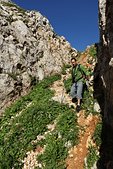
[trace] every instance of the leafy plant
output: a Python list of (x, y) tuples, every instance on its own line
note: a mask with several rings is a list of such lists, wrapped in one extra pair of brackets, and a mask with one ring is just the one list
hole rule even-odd
[(66, 75), (66, 70), (72, 66), (68, 64), (64, 64), (64, 66), (62, 68), (62, 72), (60, 72), (64, 75)]
[(85, 89), (83, 95), (82, 104), (81, 105), (84, 110), (87, 110), (85, 112), (86, 116), (90, 114), (90, 113), (94, 115), (97, 115), (99, 113), (95, 111), (94, 108), (94, 101), (95, 101), (93, 97), (93, 91), (88, 89)]
[(61, 136), (65, 141), (66, 142), (70, 141), (72, 145), (73, 145), (77, 144), (78, 136), (78, 132), (77, 121), (76, 117), (71, 110), (70, 108), (70, 110), (62, 112), (62, 113), (59, 118), (57, 124), (56, 128), (60, 133)]
[(101, 122), (97, 124), (95, 131), (93, 135), (93, 139), (97, 146), (97, 147), (101, 147), (100, 146), (102, 142), (101, 138), (102, 128), (102, 123)]
[(67, 80), (64, 80), (64, 86), (66, 90), (67, 94), (68, 92), (69, 94), (70, 90), (72, 84), (72, 80), (70, 76)]
[(78, 128), (76, 116), (74, 112), (70, 109), (69, 108), (69, 107), (65, 105), (60, 105), (59, 103), (59, 110), (57, 111), (62, 111), (56, 119), (56, 126), (54, 131), (50, 133), (49, 133), (45, 139), (45, 143), (46, 147), (44, 153), (40, 155), (37, 157), (39, 162), (40, 163), (41, 163), (44, 169), (52, 169), (54, 168), (65, 169), (65, 158), (67, 157), (67, 153), (69, 149), (69, 148), (78, 143)]
[(87, 168), (90, 169), (91, 169), (91, 166), (92, 168), (94, 164), (99, 158), (99, 154), (98, 156), (97, 149), (93, 146), (91, 145), (89, 148), (89, 153), (87, 157)]
[(91, 46), (89, 52), (90, 56), (93, 56), (95, 59), (97, 55), (97, 50), (95, 46)]
[(58, 169), (56, 168), (61, 169), (65, 169), (65, 161), (64, 161), (67, 155), (67, 151), (65, 146), (64, 145), (64, 141), (60, 138), (58, 137), (58, 133), (56, 132), (53, 133), (48, 135), (46, 139), (46, 145), (45, 152), (39, 156), (38, 157), (38, 161), (41, 162), (42, 162), (43, 169), (54, 169), (52, 168), (56, 169), (54, 168)]

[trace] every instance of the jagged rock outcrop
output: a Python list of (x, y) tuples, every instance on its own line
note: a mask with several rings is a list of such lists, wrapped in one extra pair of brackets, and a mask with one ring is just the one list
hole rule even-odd
[(98, 59), (98, 63), (100, 71), (100, 74), (99, 74), (102, 81), (104, 94), (104, 99), (105, 103), (104, 108), (104, 117), (112, 127), (113, 129), (113, 101), (112, 97), (113, 93), (113, 9), (113, 0), (107, 0), (109, 1), (103, 0), (99, 0), (100, 18), (100, 42)]
[(113, 167), (113, 0), (99, 0), (99, 17), (100, 37), (100, 43), (98, 49), (98, 56), (97, 65), (95, 69), (95, 82), (94, 84), (96, 96), (97, 99), (100, 104), (102, 110), (103, 120), (102, 140), (102, 145), (100, 151), (101, 159), (100, 159), (102, 166), (102, 168), (109, 169), (107, 168), (112, 169)]
[(76, 54), (77, 53), (76, 49), (72, 48), (68, 41), (63, 37), (58, 36), (54, 31), (47, 18), (43, 16), (39, 12), (33, 11), (25, 11), (19, 7), (7, 0), (0, 0), (0, 58), (0, 111), (3, 111), (4, 106), (10, 102), (8, 101), (13, 101), (17, 97), (25, 93), (30, 87), (34, 82), (41, 80), (45, 77), (54, 73), (60, 72), (63, 65), (69, 63), (70, 58), (72, 52)]

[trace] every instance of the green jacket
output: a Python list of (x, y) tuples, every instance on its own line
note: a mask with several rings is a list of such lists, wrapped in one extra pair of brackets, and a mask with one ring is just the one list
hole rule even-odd
[(82, 65), (81, 64), (77, 64), (77, 66), (72, 68), (72, 82), (74, 83), (75, 82), (82, 81), (84, 83), (85, 82), (85, 78), (90, 75), (89, 71)]

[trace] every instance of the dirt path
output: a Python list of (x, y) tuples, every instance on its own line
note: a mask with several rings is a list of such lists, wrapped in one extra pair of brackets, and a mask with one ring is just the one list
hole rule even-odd
[(84, 162), (85, 158), (87, 155), (88, 150), (88, 146), (91, 142), (93, 145), (91, 138), (91, 137), (94, 132), (96, 125), (98, 121), (98, 117), (96, 116), (89, 116), (86, 118), (85, 118), (83, 110), (82, 112), (81, 110), (80, 115), (78, 118), (78, 122), (81, 127), (83, 127), (84, 131), (81, 130), (80, 135), (80, 139), (79, 144), (70, 150), (68, 158), (66, 159), (67, 169), (84, 169)]
[[(92, 142), (91, 138), (94, 132), (96, 125), (97, 124), (99, 120), (98, 116), (94, 116), (90, 114), (87, 118), (85, 117), (84, 112), (82, 109), (77, 115), (78, 117), (78, 123), (81, 128), (79, 135), (80, 138), (79, 143), (78, 145), (73, 148), (69, 151), (69, 155), (66, 160), (67, 168), (68, 169), (84, 169), (84, 162), (86, 155), (87, 157), (88, 149), (88, 145)], [(64, 77), (62, 75), (62, 79), (55, 82), (54, 83), (51, 88), (51, 89), (55, 91), (55, 95), (54, 95), (53, 99), (62, 103), (72, 105), (75, 107), (77, 106), (73, 103), (72, 103), (71, 99), (67, 93), (66, 95), (66, 92), (64, 88), (63, 81)]]

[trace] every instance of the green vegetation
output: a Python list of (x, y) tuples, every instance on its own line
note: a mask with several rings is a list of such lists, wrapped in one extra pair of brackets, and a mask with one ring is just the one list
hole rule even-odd
[[(4, 168), (10, 169), (14, 168), (17, 169), (21, 169), (23, 164), (22, 161), (26, 155), (27, 152), (35, 148), (38, 144), (43, 146), (46, 145), (44, 153), (39, 157), (42, 164), (44, 164), (45, 168), (51, 169), (54, 168), (53, 166), (64, 169), (64, 160), (67, 155), (68, 147), (73, 145), (77, 143), (78, 130), (75, 113), (66, 105), (61, 105), (60, 103), (56, 102), (51, 99), (54, 93), (49, 88), (54, 81), (60, 79), (61, 77), (60, 75), (56, 75), (45, 79), (35, 86), (30, 93), (14, 103), (11, 107), (7, 108), (4, 114), (1, 118), (0, 131), (0, 168), (6, 169)], [(42, 135), (48, 130), (47, 125), (54, 122), (56, 119), (56, 126), (55, 130), (46, 136), (45, 140), (38, 141), (35, 145), (31, 142), (36, 139), (38, 135)]]
[(64, 80), (64, 84), (66, 91), (67, 94), (68, 92), (69, 94), (70, 90), (72, 84), (72, 80), (70, 76), (67, 80)]
[[(65, 117), (60, 125), (61, 120), (64, 116), (65, 115), (60, 115), (59, 117), (58, 124), (56, 124), (56, 129), (52, 132), (47, 135), (45, 139), (46, 148), (45, 149), (44, 153), (38, 156), (38, 160), (42, 165), (44, 169), (50, 169), (57, 168), (61, 169), (65, 168), (65, 159), (67, 156), (69, 147), (72, 147), (72, 144), (77, 144), (78, 136), (77, 137), (78, 131), (78, 129), (75, 124), (76, 120), (75, 122), (74, 114), (72, 112), (70, 116), (72, 117), (68, 123), (70, 123), (70, 125), (66, 125), (68, 124), (66, 123), (68, 118), (67, 117), (68, 113), (67, 115), (65, 111), (66, 119)], [(68, 132), (68, 136), (65, 134), (65, 130), (67, 134)], [(63, 127), (60, 126), (64, 125), (63, 126)]]
[(94, 57), (95, 59), (97, 55), (97, 50), (95, 46), (91, 46), (89, 51), (89, 55)]
[(97, 147), (101, 147), (100, 146), (102, 142), (101, 137), (102, 128), (102, 124), (103, 123), (99, 122), (96, 127), (93, 137), (94, 142), (95, 142)]
[(93, 146), (92, 145), (90, 146), (88, 152), (89, 150), (89, 153), (87, 157), (87, 168), (90, 169), (91, 169), (91, 166), (92, 168), (94, 164), (99, 158), (99, 154), (98, 156), (97, 149)]
[(102, 124), (103, 123), (99, 122), (96, 127), (95, 130), (94, 135), (93, 133), (92, 139), (95, 144), (94, 145), (90, 145), (88, 150), (87, 163), (87, 168), (90, 169), (94, 164), (96, 162), (99, 160), (99, 149), (100, 147), (102, 142), (101, 141), (101, 136), (102, 128)]
[(72, 66), (68, 64), (64, 64), (64, 66), (62, 68), (62, 72), (60, 72), (64, 75), (66, 75), (66, 70)]
[(57, 122), (55, 130), (49, 134), (47, 136), (45, 142), (46, 140), (46, 147), (44, 153), (39, 156), (38, 155), (38, 160), (42, 165), (44, 169), (54, 169), (52, 168), (64, 169), (65, 167), (65, 158), (66, 158), (68, 153), (68, 149), (73, 145), (77, 144), (78, 140), (78, 128), (76, 124), (76, 119), (74, 114), (72, 111), (72, 110), (65, 106), (64, 105), (62, 110), (63, 110), (62, 114), (59, 115), (57, 119)]
[(87, 115), (91, 114), (90, 113), (94, 115), (98, 113), (94, 111), (94, 104), (93, 91), (90, 90), (86, 88), (85, 87), (82, 101), (82, 104), (81, 105), (84, 110), (86, 110), (85, 113)]
[(39, 156), (38, 157), (38, 161), (42, 164), (43, 168), (44, 169), (54, 169), (52, 168), (64, 169), (65, 167), (65, 159), (67, 156), (68, 151), (67, 150), (65, 146), (65, 141), (61, 139), (63, 138), (59, 138), (58, 133), (53, 132), (53, 133), (48, 135), (46, 139), (46, 147), (44, 153)]
[(53, 132), (49, 133), (46, 137), (44, 142), (46, 146), (44, 153), (38, 156), (37, 158), (39, 162), (40, 162), (43, 167), (43, 169), (51, 169), (56, 168), (61, 169), (65, 169), (65, 158), (67, 157), (69, 148), (78, 143), (78, 131), (79, 129), (77, 125), (77, 121), (75, 113), (66, 105), (60, 105), (59, 103), (59, 111), (61, 108), (62, 112), (62, 113), (58, 115), (58, 116), (56, 119), (56, 126)]

